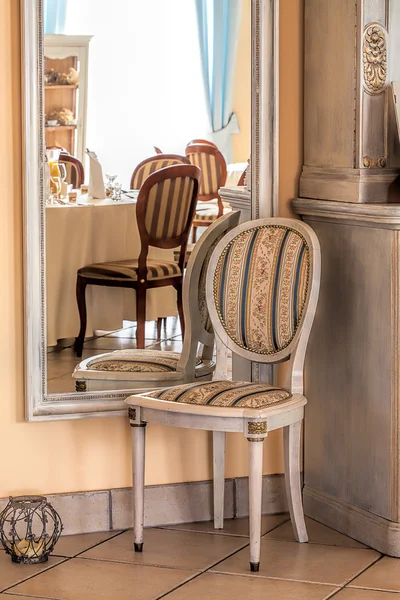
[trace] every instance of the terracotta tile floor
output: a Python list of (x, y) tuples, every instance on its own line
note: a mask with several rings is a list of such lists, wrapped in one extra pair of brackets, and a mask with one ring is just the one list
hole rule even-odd
[(385, 557), (361, 544), (307, 518), (310, 544), (295, 543), (287, 515), (263, 516), (261, 568), (259, 574), (251, 574), (248, 567), (248, 519), (227, 520), (223, 532), (215, 532), (211, 523), (203, 523), (146, 529), (143, 554), (135, 554), (132, 549), (132, 531), (110, 532), (61, 537), (49, 562), (41, 566), (18, 565), (12, 564), (9, 557), (0, 551), (0, 599), (25, 598), (65, 600), (152, 600), (163, 598), (174, 600), (319, 600), (331, 598), (342, 600), (400, 600), (400, 561)]

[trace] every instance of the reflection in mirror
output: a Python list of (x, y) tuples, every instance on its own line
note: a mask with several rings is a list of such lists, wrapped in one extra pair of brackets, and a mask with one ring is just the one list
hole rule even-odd
[[(192, 0), (114, 0), (112, 7), (104, 0), (44, 0), (44, 94), (46, 154), (45, 189), (47, 359), (47, 390), (49, 394), (62, 394), (101, 388), (87, 386), (82, 377), (73, 377), (74, 370), (83, 360), (117, 350), (144, 348), (154, 350), (182, 351), (182, 338), (179, 317), (179, 245), (171, 246), (172, 233), (177, 231), (180, 212), (172, 194), (164, 212), (152, 209), (149, 191), (147, 198), (148, 216), (158, 246), (149, 247), (147, 276), (156, 286), (146, 290), (143, 308), (138, 289), (138, 258), (144, 243), (139, 230), (144, 217), (136, 210), (139, 191), (150, 173), (165, 166), (195, 164), (201, 168), (199, 195), (189, 242), (196, 242), (215, 218), (231, 209), (218, 198), (218, 187), (243, 185), (251, 143), (251, 0), (233, 2), (229, 21), (218, 8), (211, 14), (212, 2)], [(179, 197), (180, 206), (191, 202), (189, 195)], [(122, 389), (116, 382), (114, 387), (108, 382), (103, 389)], [(190, 243), (183, 261), (194, 249)]]

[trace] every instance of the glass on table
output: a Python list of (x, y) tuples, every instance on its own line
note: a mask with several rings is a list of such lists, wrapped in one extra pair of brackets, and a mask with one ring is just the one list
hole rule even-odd
[(122, 197), (122, 184), (116, 182), (114, 185), (114, 193), (112, 197), (113, 200), (117, 202), (121, 201)]
[(105, 175), (107, 179), (106, 190), (106, 197), (111, 197), (113, 200), (114, 194), (114, 183), (117, 177), (117, 175), (106, 173)]

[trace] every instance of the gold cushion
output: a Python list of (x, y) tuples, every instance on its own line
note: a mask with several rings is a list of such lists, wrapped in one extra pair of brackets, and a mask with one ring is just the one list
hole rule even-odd
[(232, 407), (258, 409), (285, 402), (293, 396), (290, 393), (283, 389), (262, 384), (218, 380), (210, 382), (180, 385), (151, 392), (144, 395), (150, 397), (165, 401), (205, 406)]
[[(98, 358), (94, 358), (87, 366), (88, 370), (100, 371), (117, 372), (157, 373), (158, 372), (175, 372), (181, 355), (177, 353), (166, 351), (142, 350), (123, 350), (109, 353)], [(201, 359), (197, 358), (196, 365), (201, 364)]]
[[(127, 279), (137, 281), (138, 259), (128, 259), (128, 260), (99, 263), (88, 265), (78, 270), (78, 274), (87, 277), (124, 280)], [(176, 262), (147, 259), (147, 280), (159, 280), (182, 275)]]

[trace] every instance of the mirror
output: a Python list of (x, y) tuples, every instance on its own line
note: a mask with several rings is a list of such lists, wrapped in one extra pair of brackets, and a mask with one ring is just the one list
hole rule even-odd
[[(224, 187), (235, 189), (252, 155), (250, 212), (255, 217), (273, 215), (277, 189), (277, 162), (273, 151), (276, 138), (278, 0), (240, 0), (232, 4), (229, 27), (223, 14), (211, 13), (212, 0), (148, 0), (115, 0), (111, 19), (108, 4), (96, 0), (22, 0), (23, 34), (24, 119), (26, 170), (24, 175), (25, 193), (26, 329), (27, 413), (28, 420), (102, 415), (124, 411), (123, 400), (130, 391), (98, 387), (87, 391), (72, 374), (82, 360), (118, 349), (137, 348), (136, 296), (132, 289), (91, 284), (86, 291), (86, 322), (82, 349), (74, 343), (83, 323), (76, 297), (77, 272), (89, 265), (138, 259), (141, 246), (136, 213), (136, 202), (140, 186), (132, 176), (139, 163), (159, 153), (184, 157), (187, 144), (194, 139), (213, 141), (224, 156), (228, 171)], [(171, 286), (148, 290), (146, 300), (145, 348), (181, 351), (182, 345), (175, 290)], [(227, 37), (226, 52), (212, 42), (219, 21)], [(155, 249), (155, 259), (174, 262), (174, 249)], [(223, 111), (216, 109), (225, 98)], [(203, 230), (198, 228), (196, 240)]]

